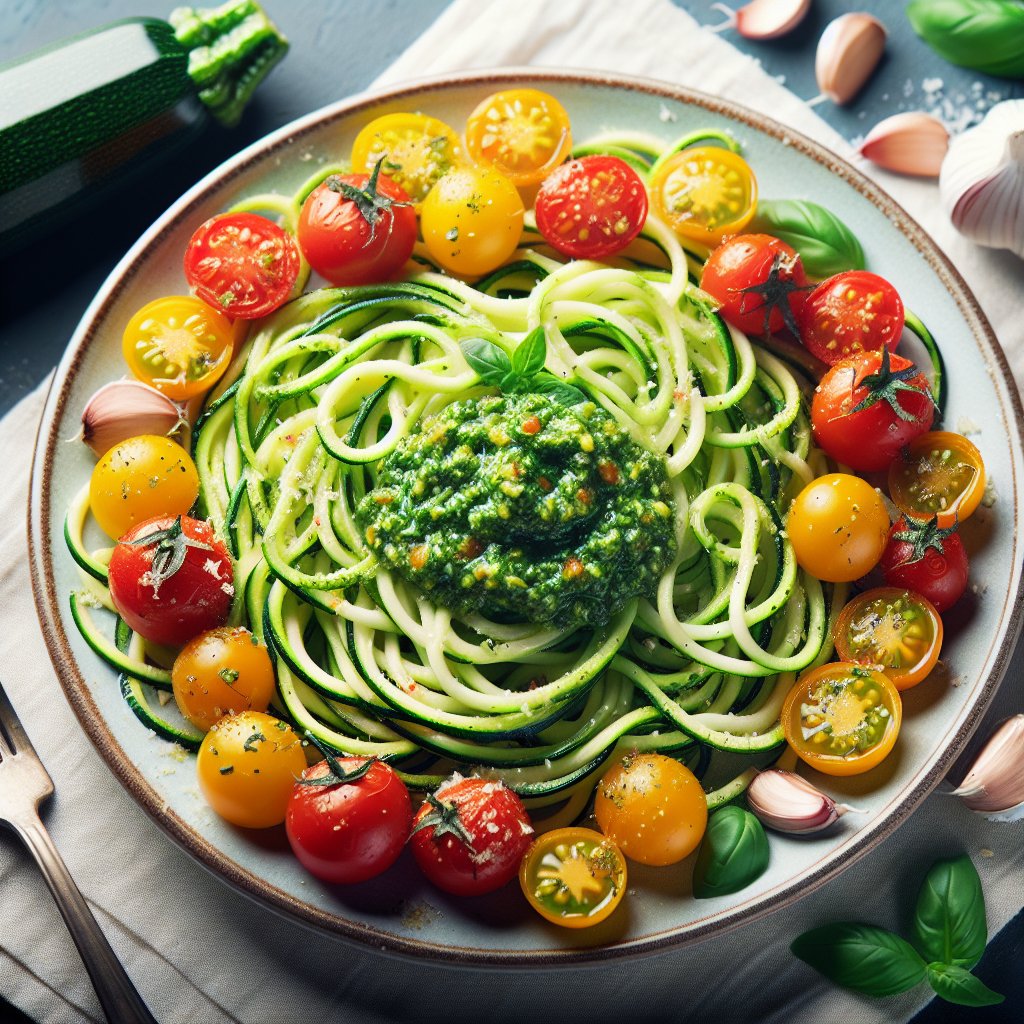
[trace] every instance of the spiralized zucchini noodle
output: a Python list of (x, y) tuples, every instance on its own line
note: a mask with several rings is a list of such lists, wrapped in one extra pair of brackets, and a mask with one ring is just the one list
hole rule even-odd
[[(830, 621), (845, 598), (845, 587), (824, 585), (798, 567), (782, 524), (789, 502), (808, 481), (827, 471), (822, 454), (812, 447), (807, 405), (814, 378), (784, 346), (757, 344), (724, 323), (694, 282), (703, 254), (685, 252), (674, 233), (650, 216), (640, 239), (624, 255), (604, 263), (556, 259), (529, 222), (514, 260), (474, 286), (427, 268), (400, 283), (308, 291), (256, 326), (209, 401), (191, 437), (201, 483), (199, 510), (227, 541), (236, 562), (234, 621), (246, 623), (276, 654), (279, 712), (322, 742), (347, 753), (387, 758), (412, 786), (435, 786), (454, 769), (502, 778), (534, 807), (549, 807), (546, 827), (577, 818), (602, 767), (618, 751), (661, 751), (682, 759), (703, 774), (713, 751), (744, 755), (709, 801), (728, 799), (783, 742), (779, 709), (798, 672), (830, 655)], [(356, 514), (390, 452), (446, 405), (488, 395), (459, 344), (482, 337), (509, 352), (536, 327), (544, 327), (548, 371), (574, 385), (636, 443), (663, 460), (673, 499), (674, 554), (651, 592), (629, 600), (602, 626), (591, 628), (493, 620), (433, 604), (422, 590), (376, 558)], [(153, 665), (145, 643), (119, 623), (114, 645), (122, 655), (124, 693), (150, 724), (164, 721), (146, 702), (151, 687), (168, 689), (167, 672)], [(83, 497), (69, 514), (68, 537), (99, 601), (107, 604), (102, 553), (86, 554), (81, 538), (88, 507)], [(334, 168), (324, 168), (293, 197), (255, 196), (239, 206), (276, 213), (293, 224), (303, 197)], [(633, 163), (648, 167), (659, 154), (650, 142), (621, 136), (588, 143), (581, 151), (628, 152)], [(177, 725), (169, 734), (189, 746), (199, 739)], [(86, 601), (74, 605), (89, 627)]]

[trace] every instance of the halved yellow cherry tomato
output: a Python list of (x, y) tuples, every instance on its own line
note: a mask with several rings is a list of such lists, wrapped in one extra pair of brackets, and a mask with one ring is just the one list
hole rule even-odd
[(440, 178), (463, 159), (461, 144), (453, 129), (438, 119), (419, 113), (395, 113), (378, 117), (363, 128), (353, 142), (352, 172), (369, 174), (380, 159), (384, 158), (382, 172), (404, 189), (416, 207), (425, 199), (429, 191)]
[(908, 689), (924, 679), (936, 664), (940, 653), (943, 635), (943, 623), (933, 604), (922, 596), (900, 588), (882, 587), (867, 591), (853, 598), (843, 609), (837, 621), (834, 642), (837, 655), (843, 660), (880, 669), (899, 690)]
[(655, 212), (678, 234), (708, 246), (717, 245), (727, 235), (740, 233), (754, 216), (757, 203), (757, 182), (752, 170), (742, 157), (728, 149), (712, 146), (689, 147), (672, 155), (655, 168), (649, 187)]
[(132, 373), (140, 380), (155, 387), (174, 400), (186, 400), (209, 390), (224, 373), (231, 359), (235, 331), (230, 320), (194, 296), (168, 296), (148, 303), (131, 318), (123, 334), (123, 355)]
[(569, 117), (562, 105), (551, 95), (537, 89), (516, 89), (496, 93), (480, 103), (469, 117), (466, 130), (467, 146), (474, 161), (493, 166), (518, 187), (538, 184), (569, 155), (572, 144)]
[(902, 703), (897, 689), (885, 675), (867, 667), (847, 662), (834, 662), (808, 671), (796, 683), (787, 696), (782, 709), (781, 722), (789, 745), (802, 760), (823, 773), (838, 776), (847, 776), (866, 772), (881, 762), (893, 748), (899, 732), (902, 714)]
[(682, 860), (699, 845), (707, 824), (707, 801), (701, 784), (688, 768), (666, 755), (653, 754), (630, 754), (617, 760), (613, 767), (602, 776), (595, 793), (595, 815), (603, 833), (615, 841), (628, 857), (641, 863), (653, 865), (668, 865)]
[(974, 444), (964, 436), (952, 432), (936, 431), (923, 434), (910, 443), (890, 466), (888, 479), (890, 496), (899, 509), (910, 517), (922, 519), (937, 518), (939, 527), (944, 528), (966, 519), (976, 510), (984, 493), (986, 478), (982, 456)]
[(570, 928), (590, 927), (606, 919), (620, 903), (626, 888), (626, 863), (621, 851), (610, 839), (593, 830), (579, 827), (552, 830), (536, 839), (524, 856), (519, 869), (520, 883), (530, 905), (542, 916), (553, 923)]

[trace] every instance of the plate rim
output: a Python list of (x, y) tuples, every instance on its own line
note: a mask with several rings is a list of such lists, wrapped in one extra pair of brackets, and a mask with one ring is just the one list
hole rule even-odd
[[(58, 423), (66, 405), (69, 389), (96, 336), (95, 323), (124, 286), (136, 261), (211, 188), (223, 186), (249, 167), (327, 123), (385, 103), (467, 86), (555, 83), (623, 89), (698, 106), (784, 142), (832, 172), (874, 204), (914, 246), (953, 299), (992, 369), (1003, 379), (1009, 403), (1004, 419), (1016, 430), (1018, 451), (1024, 451), (1024, 409), (1009, 363), (984, 312), (956, 267), (930, 236), (896, 201), (854, 166), (804, 134), (741, 104), (659, 79), (589, 70), (524, 67), (444, 73), (371, 89), (321, 107), (263, 136), (207, 174), (176, 201), (148, 228), (113, 269), (86, 310), (51, 381), (34, 443), (28, 503), (28, 540), (33, 597), (44, 640), (62, 690), (83, 729), (120, 784), (166, 835), (202, 866), (269, 909), (311, 927), (387, 954), (443, 961), (454, 966), (551, 967), (634, 958), (691, 944), (760, 919), (812, 892), (872, 850), (902, 824), (937, 785), (965, 747), (989, 707), (1004, 676), (1022, 626), (1024, 579), (1018, 571), (1003, 608), (996, 639), (982, 660), (991, 667), (970, 708), (952, 725), (945, 747), (930, 768), (911, 777), (901, 798), (878, 815), (880, 820), (772, 890), (678, 927), (602, 946), (507, 950), (448, 945), (404, 937), (337, 915), (285, 892), (229, 858), (168, 807), (125, 753), (99, 713), (68, 643), (52, 573), (50, 486)], [(1017, 495), (1017, 465), (1011, 457), (1014, 503)]]

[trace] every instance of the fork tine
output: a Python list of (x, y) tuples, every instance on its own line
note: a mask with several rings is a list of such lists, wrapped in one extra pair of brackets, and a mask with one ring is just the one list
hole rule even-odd
[(23, 750), (31, 755), (37, 756), (33, 747), (13, 707), (8, 698), (0, 681), (0, 751), (9, 756)]

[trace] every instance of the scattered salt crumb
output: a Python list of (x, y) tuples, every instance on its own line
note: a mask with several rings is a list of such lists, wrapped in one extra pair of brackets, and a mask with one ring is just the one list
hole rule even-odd
[(438, 911), (428, 903), (418, 902), (400, 905), (402, 916), (401, 922), (404, 927), (411, 930), (419, 930), (434, 923), (438, 916)]
[(972, 418), (965, 416), (960, 416), (957, 421), (957, 430), (961, 435), (968, 436), (981, 433), (981, 427)]
[(678, 120), (678, 116), (663, 103), (661, 103), (658, 116), (660, 121), (663, 123), (675, 122)]
[(994, 857), (994, 853), (991, 849), (985, 848), (981, 848), (979, 851), (981, 857), (988, 859)]
[(157, 698), (160, 706), (165, 706), (172, 700), (172, 694), (165, 690), (157, 690)]
[(986, 508), (990, 508), (997, 502), (997, 495), (994, 484), (990, 481), (987, 481), (984, 493), (981, 502), (982, 506)]

